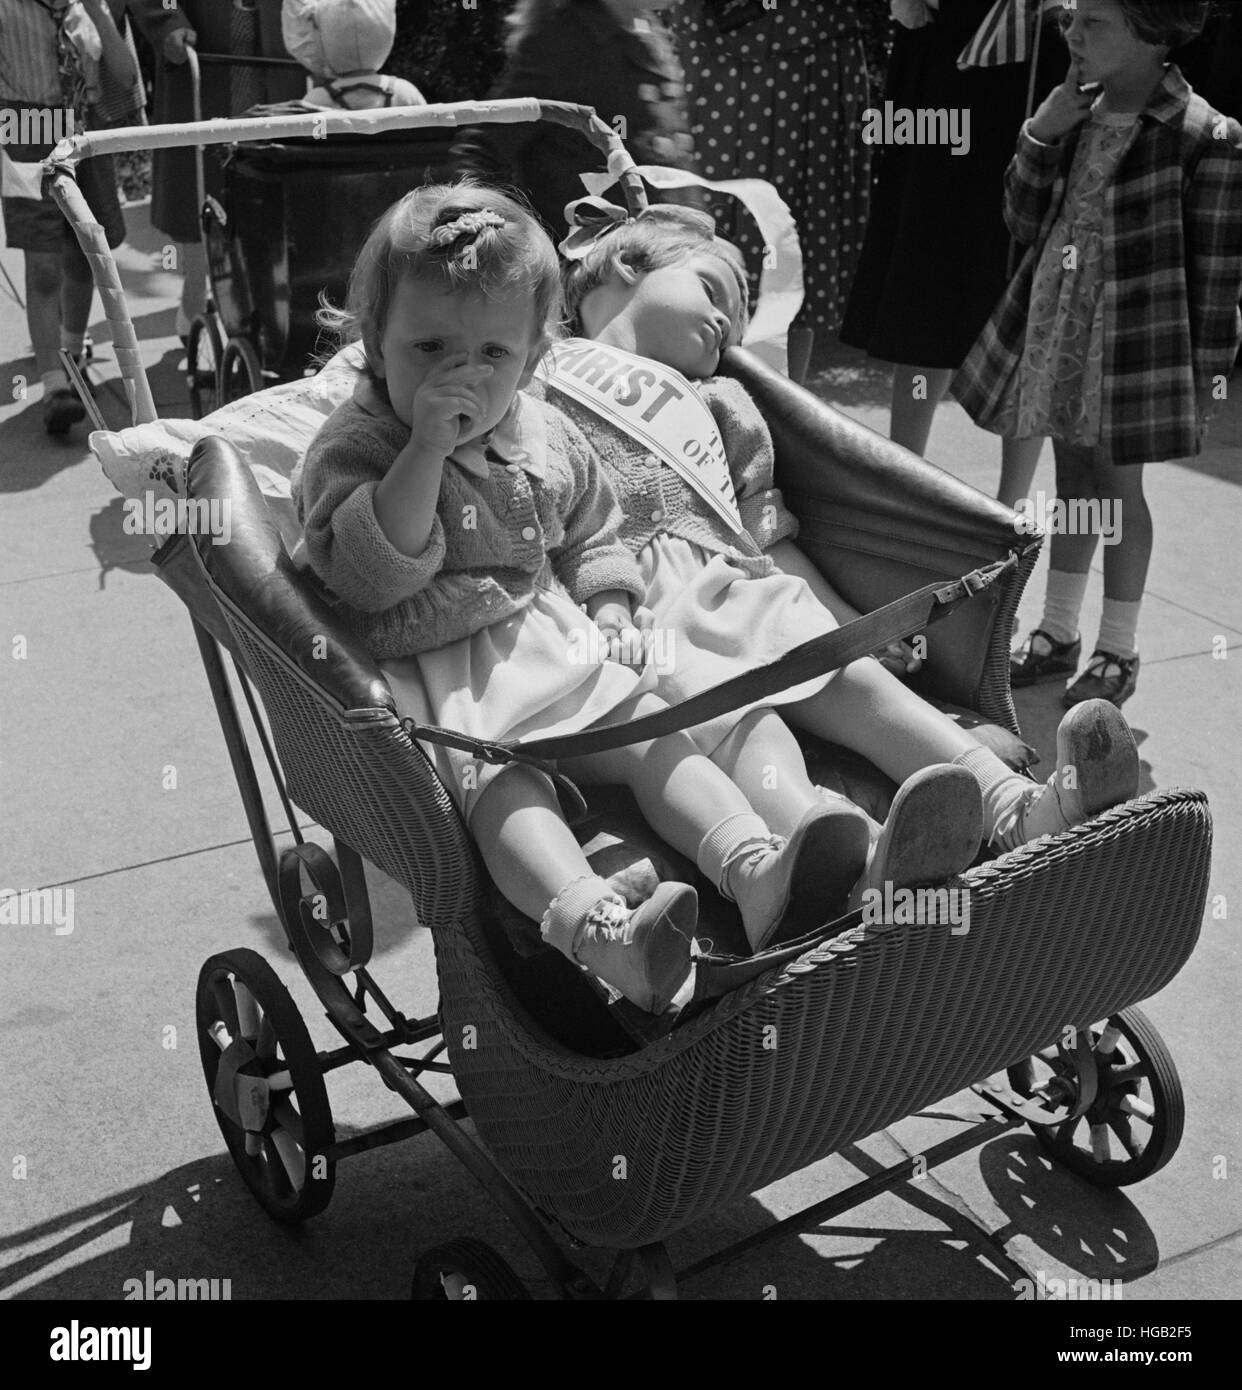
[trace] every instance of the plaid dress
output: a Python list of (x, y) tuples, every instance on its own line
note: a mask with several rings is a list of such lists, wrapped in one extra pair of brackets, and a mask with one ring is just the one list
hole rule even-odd
[[(1171, 65), (1139, 119), (1139, 128), (1105, 193), (1103, 231), (1104, 327), (1097, 457), (1112, 464), (1134, 464), (1193, 456), (1200, 450), (1215, 377), (1228, 378), (1242, 337), (1242, 215), (1242, 126), (1217, 112), (1192, 91), (1176, 67)], [(1046, 242), (1060, 214), (1082, 127), (1052, 148), (1041, 146), (1023, 133), (1006, 175), (1006, 220), (1015, 237), (1028, 248), (1019, 270), (953, 382), (955, 396), (979, 426), (1001, 432), (1007, 390), (1023, 353), (1033, 281)]]

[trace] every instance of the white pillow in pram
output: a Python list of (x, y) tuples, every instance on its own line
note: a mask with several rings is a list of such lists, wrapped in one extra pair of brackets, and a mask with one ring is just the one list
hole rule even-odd
[(225, 438), (251, 470), (289, 551), (301, 535), (291, 494), (290, 477), (326, 418), (352, 394), (363, 359), (360, 344), (343, 348), (315, 375), (274, 386), (234, 401), (199, 420), (159, 420), (118, 431), (93, 431), (88, 440), (106, 475), (130, 505), (126, 510), (125, 530), (148, 537), (153, 553), (177, 526), (160, 526), (159, 517), (174, 510), (158, 504), (185, 495), (184, 471), (194, 445), (201, 439), (218, 435)]

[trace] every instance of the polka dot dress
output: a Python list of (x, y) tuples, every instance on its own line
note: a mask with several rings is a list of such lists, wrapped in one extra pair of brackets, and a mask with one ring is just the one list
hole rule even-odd
[[(798, 321), (822, 338), (837, 331), (853, 275), (867, 218), (870, 178), (870, 148), (861, 142), (862, 113), (870, 103), (864, 51), (855, 0), (836, 0), (830, 7), (805, 0), (784, 0), (772, 11), (752, 4), (750, 20), (728, 33), (720, 32), (710, 0), (686, 0), (667, 15), (676, 31), (685, 72), (695, 146), (704, 175), (710, 178), (757, 177), (772, 181), (796, 218), (804, 260), (807, 299)], [(748, 217), (735, 220), (733, 199), (720, 208), (722, 232), (739, 243), (753, 272), (762, 264), (762, 244)]]

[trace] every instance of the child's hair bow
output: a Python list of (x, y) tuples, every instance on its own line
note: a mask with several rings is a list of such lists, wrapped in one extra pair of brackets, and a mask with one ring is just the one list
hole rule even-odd
[(656, 221), (677, 226), (711, 240), (715, 232), (715, 220), (707, 213), (677, 204), (652, 204), (634, 214), (597, 196), (586, 196), (569, 203), (565, 209), (565, 218), (571, 230), (558, 246), (558, 251), (567, 261), (581, 260), (605, 237), (619, 228), (635, 221)]

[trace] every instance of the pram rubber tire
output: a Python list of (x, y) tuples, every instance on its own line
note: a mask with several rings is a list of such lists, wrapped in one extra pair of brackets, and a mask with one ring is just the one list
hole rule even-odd
[(215, 314), (209, 312), (195, 318), (191, 323), (187, 348), (186, 379), (191, 418), (197, 420), (212, 412), (221, 404), (220, 375), (224, 344)]
[[(1030, 1125), (1039, 1143), (1057, 1163), (1098, 1186), (1113, 1188), (1139, 1183), (1165, 1166), (1179, 1147), (1184, 1127), (1184, 1097), (1174, 1061), (1156, 1028), (1141, 1010), (1131, 1006), (1109, 1019), (1127, 1045), (1128, 1059), (1119, 1044), (1107, 1059), (1096, 1058), (1100, 1071), (1097, 1099), (1082, 1116), (1058, 1125)], [(1009, 1069), (1010, 1086), (1027, 1097), (1036, 1081), (1031, 1064), (1039, 1060), (1054, 1072), (1069, 1074), (1064, 1057), (1053, 1060), (1044, 1054)], [(1111, 1156), (1099, 1162), (1092, 1154), (1091, 1127), (1101, 1128), (1108, 1141)], [(1123, 1101), (1151, 1105), (1151, 1118), (1126, 1114), (1120, 1107)], [(1129, 1155), (1124, 1158), (1113, 1158), (1111, 1154), (1119, 1146)], [(1098, 1045), (1097, 1024), (1090, 1031)], [(1145, 1082), (1148, 1096), (1141, 1095)]]
[(220, 405), (226, 405), (260, 389), (264, 384), (261, 364), (254, 346), (248, 339), (241, 337), (231, 337), (225, 345), (221, 362), (220, 383)]
[(531, 1294), (503, 1257), (485, 1242), (469, 1237), (462, 1237), (426, 1251), (416, 1263), (411, 1286), (411, 1299), (418, 1301), (486, 1300), (491, 1301), (530, 1301)]
[[(196, 994), (197, 1031), (205, 1079), (218, 1124), (241, 1177), (268, 1214), (284, 1224), (297, 1224), (324, 1210), (334, 1193), (335, 1163), (322, 1152), (334, 1141), (335, 1133), (322, 1070), (305, 1024), (287, 989), (263, 957), (253, 950), (241, 948), (209, 956), (200, 972)], [(267, 1077), (286, 1072), (293, 1085), (271, 1093), (261, 1082)], [(243, 1024), (240, 1020), (239, 1007), (258, 1010)], [(223, 1023), (229, 1042), (221, 1046), (219, 1025)], [(250, 997), (245, 1002), (237, 991), (238, 983)], [(229, 1070), (221, 1075), (221, 1062), (228, 1058)], [(240, 1110), (249, 1108), (249, 1125)]]

